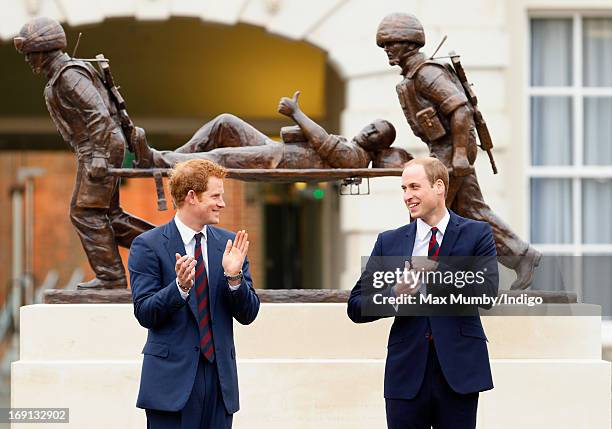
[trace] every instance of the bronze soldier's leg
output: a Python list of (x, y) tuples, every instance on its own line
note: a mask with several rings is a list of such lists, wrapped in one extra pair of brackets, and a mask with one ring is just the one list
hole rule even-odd
[(186, 144), (175, 150), (175, 152), (182, 153), (186, 153), (207, 152), (220, 147), (229, 147), (260, 146), (268, 144), (270, 140), (267, 136), (243, 120), (233, 115), (225, 113), (218, 116), (201, 127)]
[(499, 262), (503, 265), (514, 270), (517, 274), (517, 280), (512, 284), (511, 289), (525, 289), (531, 284), (535, 267), (539, 264), (541, 254), (526, 242), (520, 239), (501, 218), (496, 215), (484, 201), (475, 172), (463, 178), (463, 182), (455, 197), (451, 209), (461, 216), (489, 223), (493, 230)]
[(119, 187), (118, 184), (115, 190), (108, 215), (114, 234), (116, 243), (120, 246), (127, 248), (129, 248), (134, 238), (146, 231), (154, 228), (154, 225), (129, 213), (125, 212), (120, 206), (119, 201)]
[(456, 199), (457, 193), (462, 186), (464, 177), (455, 177), (449, 176), (449, 189), (447, 193), (446, 200), (446, 207), (452, 207)]
[(218, 163), (218, 157), (214, 154), (210, 154), (213, 152), (193, 153), (179, 153), (172, 151), (158, 151), (155, 149), (151, 149), (152, 157), (152, 163), (151, 167), (158, 168), (173, 168), (178, 163), (192, 159), (203, 159)]
[(214, 149), (208, 152), (186, 153), (180, 153), (168, 151), (159, 152), (154, 150), (154, 166), (160, 168), (170, 168), (177, 164), (177, 163), (193, 159), (204, 159), (209, 160), (228, 168), (234, 168), (269, 169), (277, 167), (283, 155), (283, 143), (270, 140), (267, 144), (259, 146), (252, 146), (221, 148)]
[[(76, 230), (91, 267), (97, 277), (89, 281), (78, 285), (79, 289), (98, 288), (126, 288), (127, 284), (125, 272), (119, 253), (114, 233), (108, 216), (109, 212), (107, 194), (113, 191), (117, 181), (93, 183), (85, 179), (85, 166), (79, 162), (75, 186), (70, 207), (70, 219)], [(85, 196), (96, 196), (89, 199)], [(81, 189), (82, 185), (86, 189)]]
[(106, 209), (98, 209), (73, 207), (70, 212), (70, 218), (76, 229), (88, 259), (89, 263), (96, 275), (96, 279), (103, 283), (94, 287), (123, 288), (127, 288), (127, 283), (124, 268), (119, 254), (112, 227), (108, 218)]
[(229, 114), (221, 114), (198, 130), (189, 142), (174, 151), (158, 151), (149, 147), (143, 129), (138, 129), (134, 144), (138, 168), (147, 168), (154, 167), (161, 168), (171, 168), (178, 163), (192, 159), (206, 159), (217, 163), (229, 168), (276, 168), (283, 155), (283, 144), (272, 140), (241, 119)]
[[(497, 253), (501, 256), (512, 255), (520, 255), (524, 254), (529, 245), (518, 237), (503, 220), (496, 215), (485, 202), (478, 184), (476, 174), (474, 173), (459, 179), (464, 181), (456, 194), (451, 209), (462, 216), (477, 220), (488, 222), (492, 227), (496, 242)], [(453, 181), (458, 179), (453, 177)], [(452, 181), (450, 187), (453, 188)]]

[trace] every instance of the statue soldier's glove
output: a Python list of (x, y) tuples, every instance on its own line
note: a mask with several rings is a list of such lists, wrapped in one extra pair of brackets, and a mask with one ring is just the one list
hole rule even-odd
[(459, 155), (460, 156), (454, 156), (452, 162), (452, 167), (449, 172), (449, 174), (458, 177), (462, 177), (470, 174), (474, 172), (474, 167), (470, 165), (469, 161), (468, 161), (467, 157)]
[(105, 158), (98, 158), (94, 157), (92, 161), (90, 169), (89, 174), (92, 179), (99, 179), (104, 178), (107, 174), (108, 167), (107, 162)]

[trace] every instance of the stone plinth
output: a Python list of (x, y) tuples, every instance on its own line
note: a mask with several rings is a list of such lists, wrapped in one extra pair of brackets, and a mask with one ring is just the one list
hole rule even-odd
[[(386, 428), (382, 389), (387, 337), (391, 318), (364, 325), (353, 324), (346, 316), (346, 305), (341, 303), (263, 303), (257, 320), (250, 326), (235, 325), (242, 409), (235, 417), (235, 428)], [(21, 359), (12, 365), (12, 407), (70, 407), (70, 424), (53, 426), (91, 429), (112, 427), (145, 428), (144, 412), (135, 408), (146, 330), (135, 321), (131, 304), (42, 304), (21, 308)], [(495, 389), (480, 396), (479, 428), (610, 428), (610, 364), (601, 359), (601, 320), (599, 316), (526, 316), (484, 316), (483, 321), (489, 341)], [(567, 312), (577, 314), (597, 314), (598, 307), (571, 303)]]

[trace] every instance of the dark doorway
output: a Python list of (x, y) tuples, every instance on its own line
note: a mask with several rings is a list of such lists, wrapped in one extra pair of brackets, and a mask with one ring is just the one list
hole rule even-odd
[(323, 244), (322, 235), (323, 199), (332, 197), (326, 194), (326, 187), (319, 185), (290, 184), (286, 185), (266, 185), (264, 212), (265, 226), (264, 231), (265, 241), (265, 287), (271, 289), (322, 288), (322, 267), (321, 248)]

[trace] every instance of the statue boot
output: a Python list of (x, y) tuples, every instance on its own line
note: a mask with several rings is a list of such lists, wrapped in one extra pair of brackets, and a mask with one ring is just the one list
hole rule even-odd
[(81, 290), (104, 289), (127, 289), (127, 281), (125, 277), (119, 279), (113, 280), (103, 280), (96, 277), (91, 280), (84, 282), (82, 282), (77, 285), (77, 289)]
[[(498, 258), (502, 264), (511, 268), (515, 271), (517, 277), (510, 287), (511, 290), (522, 290), (526, 289), (531, 285), (535, 271), (541, 260), (542, 254), (532, 246), (530, 244), (524, 254), (518, 257), (503, 257)], [(512, 263), (508, 264), (507, 258), (512, 258)]]

